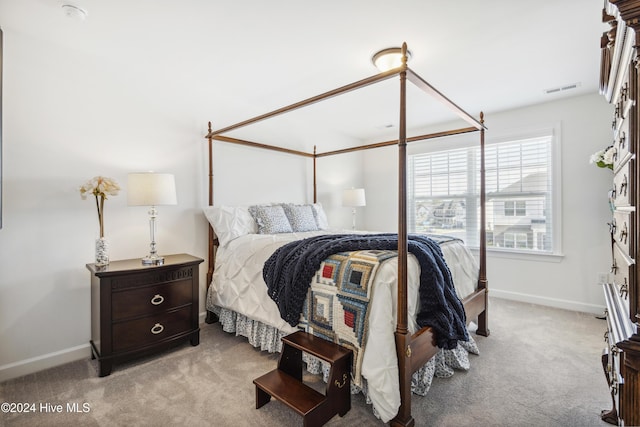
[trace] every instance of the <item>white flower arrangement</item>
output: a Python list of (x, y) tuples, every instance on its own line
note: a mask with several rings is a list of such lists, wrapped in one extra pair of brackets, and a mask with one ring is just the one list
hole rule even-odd
[(87, 195), (91, 194), (95, 197), (100, 229), (100, 238), (104, 238), (104, 202), (107, 198), (107, 195), (116, 196), (120, 188), (114, 179), (99, 176), (96, 176), (79, 188), (82, 200), (86, 199)]
[(615, 150), (613, 146), (610, 146), (593, 154), (590, 159), (590, 163), (595, 163), (598, 167), (602, 168), (606, 168), (613, 169), (614, 158)]

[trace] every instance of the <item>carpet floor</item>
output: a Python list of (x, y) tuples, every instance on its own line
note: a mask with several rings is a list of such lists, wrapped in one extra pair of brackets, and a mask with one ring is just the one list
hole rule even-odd
[[(0, 426), (302, 426), (301, 418), (275, 399), (256, 410), (253, 379), (275, 368), (278, 356), (253, 349), (244, 338), (224, 333), (218, 324), (206, 325), (202, 326), (200, 345), (194, 348), (187, 343), (157, 355), (114, 366), (112, 375), (102, 378), (97, 377), (97, 363), (89, 358), (0, 383), (0, 402), (26, 403), (31, 412), (0, 413)], [(609, 426), (599, 418), (600, 410), (612, 407), (600, 361), (606, 322), (588, 314), (492, 298), (489, 309), (490, 337), (474, 336), (480, 349), (480, 356), (471, 355), (471, 369), (448, 378), (435, 378), (427, 397), (413, 396), (412, 413), (418, 426)], [(335, 416), (326, 426), (380, 426), (384, 424), (376, 418), (361, 394), (352, 396), (352, 409), (342, 418)], [(307, 375), (304, 380), (317, 383), (317, 378)]]

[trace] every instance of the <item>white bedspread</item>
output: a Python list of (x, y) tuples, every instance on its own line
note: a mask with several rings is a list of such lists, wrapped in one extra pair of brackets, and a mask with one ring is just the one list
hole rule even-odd
[[(324, 230), (311, 232), (278, 234), (271, 235), (251, 234), (236, 238), (223, 247), (218, 248), (212, 286), (209, 287), (208, 303), (235, 311), (248, 317), (286, 332), (296, 331), (280, 317), (277, 306), (267, 294), (267, 287), (262, 277), (263, 264), (277, 248), (289, 242), (317, 235), (331, 233)], [(362, 367), (362, 376), (368, 381), (368, 393), (374, 407), (385, 423), (396, 415), (400, 404), (398, 370), (394, 335), (396, 324), (397, 296), (397, 258), (393, 257), (383, 262), (380, 266), (372, 288), (372, 298), (369, 308), (369, 329)], [(474, 291), (477, 283), (478, 267), (474, 257), (459, 240), (441, 244), (445, 259), (451, 271), (458, 296), (462, 299)], [(418, 329), (415, 319), (417, 309), (420, 270), (418, 262), (412, 254), (408, 254), (408, 296), (409, 328), (412, 334)], [(332, 233), (344, 233), (352, 231), (337, 230)]]

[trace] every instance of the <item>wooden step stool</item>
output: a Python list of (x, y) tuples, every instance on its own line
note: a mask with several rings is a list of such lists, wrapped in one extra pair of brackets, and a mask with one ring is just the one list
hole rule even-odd
[[(351, 409), (350, 392), (350, 386), (352, 351), (346, 348), (302, 331), (299, 331), (282, 338), (283, 349), (276, 369), (252, 381), (256, 387), (256, 409), (261, 407), (270, 401), (272, 396), (292, 409), (303, 417), (303, 426), (308, 427), (322, 426), (336, 414), (342, 417)], [(302, 376), (302, 351), (307, 353), (331, 364), (329, 378), (324, 395), (303, 383)]]

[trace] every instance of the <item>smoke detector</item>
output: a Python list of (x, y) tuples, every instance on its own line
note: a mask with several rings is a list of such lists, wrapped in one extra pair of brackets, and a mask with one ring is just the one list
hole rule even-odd
[(63, 4), (62, 7), (63, 11), (67, 17), (73, 19), (82, 21), (86, 18), (87, 14), (86, 10), (77, 6), (70, 4)]

